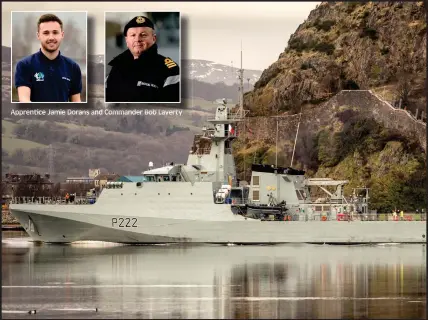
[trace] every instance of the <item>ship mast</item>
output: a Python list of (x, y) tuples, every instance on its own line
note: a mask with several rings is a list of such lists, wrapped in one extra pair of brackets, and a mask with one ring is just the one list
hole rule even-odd
[[(239, 103), (240, 107), (239, 108), (239, 116), (242, 118), (244, 114), (243, 105), (243, 95), (244, 87), (243, 83), (244, 79), (244, 72), (242, 62), (243, 64), (243, 60), (242, 55), (243, 57), (242, 50), (242, 40), (241, 42), (241, 57), (240, 55), (241, 64), (239, 72), (239, 92), (240, 90)], [(245, 121), (244, 124), (245, 126)]]
[[(243, 83), (244, 79), (243, 60), (242, 45), (242, 39), (241, 41), (241, 51), (240, 55), (241, 64), (239, 72), (239, 112), (238, 110), (239, 118), (241, 118), (245, 117), (244, 109), (243, 104), (244, 87)], [(243, 176), (245, 182), (246, 180), (246, 160), (245, 153), (244, 151), (243, 160)], [(245, 119), (243, 119), (244, 123), (243, 127), (244, 133), (244, 143), (246, 140), (246, 123)]]
[[(279, 114), (278, 103), (276, 103), (276, 132), (275, 149), (275, 168), (278, 168), (278, 143), (279, 125)], [(275, 98), (276, 96), (276, 88), (275, 90)]]

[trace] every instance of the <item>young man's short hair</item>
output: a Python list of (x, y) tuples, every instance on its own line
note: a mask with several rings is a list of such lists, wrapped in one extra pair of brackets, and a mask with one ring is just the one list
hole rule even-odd
[(62, 31), (63, 28), (63, 24), (61, 20), (56, 15), (52, 14), (43, 14), (39, 19), (37, 23), (38, 31), (40, 27), (41, 22), (42, 23), (49, 22), (58, 22), (60, 25)]

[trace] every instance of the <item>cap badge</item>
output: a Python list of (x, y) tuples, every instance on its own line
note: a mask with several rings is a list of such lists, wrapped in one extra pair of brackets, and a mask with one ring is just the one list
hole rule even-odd
[(142, 17), (140, 16), (136, 18), (136, 22), (139, 24), (141, 24), (145, 22), (145, 19)]

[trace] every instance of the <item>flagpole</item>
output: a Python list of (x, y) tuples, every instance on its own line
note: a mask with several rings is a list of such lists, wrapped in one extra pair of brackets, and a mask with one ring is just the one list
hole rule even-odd
[[(243, 73), (244, 75), (243, 68), (243, 62), (242, 43), (242, 39), (241, 42), (241, 56), (240, 54), (241, 62), (240, 60), (241, 65), (239, 79), (240, 77), (240, 84), (239, 82), (240, 88), (240, 97), (239, 106), (240, 104), (239, 113), (239, 117), (242, 118), (244, 114), (243, 105)], [(243, 180), (246, 181), (246, 158), (245, 153), (244, 151), (243, 160)], [(246, 122), (244, 117), (244, 137), (243, 142), (245, 148), (246, 142), (246, 135), (247, 137), (246, 130)]]
[(300, 111), (298, 124), (295, 138), (293, 150), (291, 162), (290, 168), (291, 166), (292, 168), (295, 151), (295, 147), (296, 147), (297, 140), (299, 129), (300, 124), (301, 120), (302, 110), (303, 106), (302, 106)]
[[(279, 112), (278, 105), (275, 100), (273, 102), (277, 104), (276, 117), (276, 137), (275, 154), (275, 166), (277, 169), (278, 165), (278, 137), (279, 125), (278, 120), (279, 122), (278, 114)], [(276, 88), (274, 94), (274, 99), (276, 98)]]

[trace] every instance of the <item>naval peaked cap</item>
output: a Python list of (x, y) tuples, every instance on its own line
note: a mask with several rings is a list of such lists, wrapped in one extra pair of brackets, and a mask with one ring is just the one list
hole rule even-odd
[(151, 20), (146, 17), (142, 16), (136, 16), (125, 25), (124, 30), (124, 36), (127, 36), (127, 32), (129, 28), (140, 27), (148, 27), (152, 29), (154, 29), (154, 25)]

